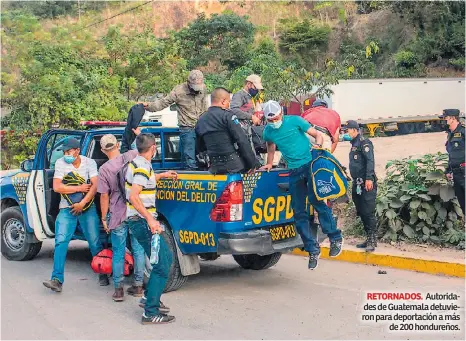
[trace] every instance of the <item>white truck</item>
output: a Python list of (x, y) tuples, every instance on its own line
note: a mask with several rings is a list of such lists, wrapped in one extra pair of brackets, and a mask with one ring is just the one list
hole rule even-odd
[(337, 85), (331, 87), (334, 93), (327, 99), (329, 106), (340, 114), (343, 123), (349, 120), (355, 120), (367, 129), (372, 137), (378, 128), (388, 135), (423, 132), (427, 129), (437, 131), (441, 129), (440, 121), (438, 117), (444, 109), (459, 109), (464, 115), (465, 107), (465, 78), (426, 78), (424, 79), (381, 79), (359, 80), (343, 80)]

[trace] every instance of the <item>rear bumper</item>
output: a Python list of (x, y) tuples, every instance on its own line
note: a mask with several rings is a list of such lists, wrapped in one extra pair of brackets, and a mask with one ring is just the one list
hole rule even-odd
[(253, 231), (236, 233), (220, 233), (218, 241), (218, 254), (251, 254), (266, 255), (278, 252), (284, 253), (303, 246), (303, 243), (298, 233), (295, 237), (278, 242), (273, 242), (269, 231), (263, 230), (257, 230)]

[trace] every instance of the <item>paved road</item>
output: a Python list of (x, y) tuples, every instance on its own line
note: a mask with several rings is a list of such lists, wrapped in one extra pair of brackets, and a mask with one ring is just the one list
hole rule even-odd
[(177, 319), (174, 324), (159, 326), (144, 326), (140, 324), (141, 309), (137, 305), (137, 298), (129, 297), (122, 303), (113, 303), (111, 299), (112, 287), (98, 287), (96, 276), (89, 267), (90, 256), (84, 242), (73, 242), (69, 253), (64, 290), (61, 294), (53, 293), (42, 286), (42, 280), (47, 279), (52, 269), (52, 244), (47, 242), (36, 259), (28, 262), (9, 262), (2, 257), (1, 296), (1, 325), (2, 339), (258, 339), (390, 339), (398, 338), (421, 339), (453, 338), (464, 339), (464, 334), (396, 334), (387, 333), (384, 328), (361, 324), (358, 317), (363, 292), (367, 290), (412, 290), (419, 291), (452, 290), (464, 292), (465, 279), (441, 277), (386, 268), (388, 275), (377, 275), (378, 267), (322, 260), (317, 271), (307, 271), (307, 260), (303, 257), (290, 255), (284, 256), (276, 266), (266, 271), (247, 271), (238, 267), (231, 257), (225, 256), (214, 262), (203, 262), (201, 274), (191, 278), (181, 290), (165, 295), (163, 301), (170, 306)]

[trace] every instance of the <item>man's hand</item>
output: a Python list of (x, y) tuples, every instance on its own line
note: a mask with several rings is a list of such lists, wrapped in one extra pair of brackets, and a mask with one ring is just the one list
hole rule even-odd
[(449, 181), (452, 181), (453, 179), (453, 174), (451, 173), (446, 173), (446, 176)]
[(143, 108), (147, 108), (149, 104), (148, 102), (141, 102), (137, 104), (141, 104), (145, 107)]
[(80, 202), (72, 205), (71, 206), (71, 212), (73, 215), (77, 215), (82, 213), (83, 210), (86, 203), (83, 201)]
[(151, 219), (147, 221), (149, 227), (152, 234), (158, 233), (156, 234), (161, 234), (163, 231), (161, 226), (159, 222), (154, 218)]
[(80, 192), (85, 193), (89, 192), (90, 189), (92, 185), (90, 184), (81, 184), (83, 185), (76, 186), (76, 193)]
[(273, 165), (271, 164), (267, 164), (259, 168), (260, 171), (265, 171), (269, 172), (270, 170), (271, 168), (272, 170)]
[(107, 223), (106, 219), (103, 219), (102, 221), (103, 227), (106, 233), (109, 234), (110, 232), (110, 230)]
[(252, 121), (254, 125), (260, 125), (261, 121), (261, 119), (255, 115), (252, 115)]
[(132, 130), (135, 135), (138, 136), (141, 134), (141, 127), (136, 127), (138, 128), (133, 128)]
[(166, 178), (170, 179), (177, 180), (178, 175), (175, 171), (171, 170), (163, 173), (163, 177)]
[(371, 180), (366, 180), (365, 183), (365, 190), (367, 191), (371, 191), (373, 188), (373, 181)]

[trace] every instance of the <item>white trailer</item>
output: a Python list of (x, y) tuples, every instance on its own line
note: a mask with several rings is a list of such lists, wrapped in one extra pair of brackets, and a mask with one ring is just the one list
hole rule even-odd
[(459, 109), (464, 115), (465, 109), (465, 78), (427, 78), (425, 79), (382, 79), (360, 80), (343, 80), (337, 85), (331, 87), (334, 93), (328, 100), (329, 107), (335, 110), (340, 114), (342, 123), (348, 120), (356, 120), (368, 129), (372, 137), (378, 128), (389, 134), (399, 133), (406, 134), (417, 132), (424, 132), (427, 128), (435, 131), (440, 129), (440, 121), (438, 117), (444, 109)]

